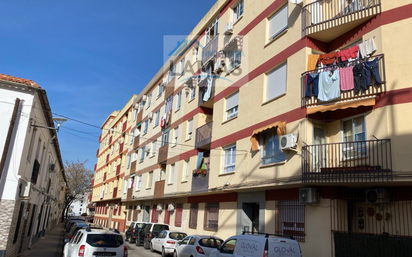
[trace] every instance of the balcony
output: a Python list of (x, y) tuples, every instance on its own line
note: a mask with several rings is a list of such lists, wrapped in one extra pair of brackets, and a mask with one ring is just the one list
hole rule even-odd
[(131, 201), (132, 200), (133, 192), (133, 188), (128, 188), (127, 190), (127, 194), (126, 199), (127, 201)]
[(385, 139), (381, 140), (374, 140), (350, 142), (312, 145), (302, 146), (302, 183), (332, 183), (365, 182), (385, 182), (392, 181), (392, 170), (391, 143), (390, 139)]
[(119, 154), (122, 154), (123, 153), (124, 143), (121, 143), (119, 147)]
[(213, 121), (212, 121), (196, 129), (196, 133), (195, 148), (201, 148), (205, 146), (208, 146), (211, 142), (212, 133)]
[(113, 197), (111, 198), (117, 198), (118, 187), (115, 187), (113, 190)]
[(117, 164), (116, 171), (116, 175), (117, 177), (120, 173), (121, 168), (121, 164), (119, 164), (118, 166)]
[(103, 182), (105, 182), (107, 177), (107, 173), (105, 171), (103, 178)]
[(137, 149), (139, 146), (140, 136), (136, 136), (134, 139), (133, 144), (133, 149)]
[(153, 197), (154, 199), (159, 198), (163, 198), (164, 194), (165, 182), (165, 180), (161, 180), (163, 181), (159, 181), (155, 182), (154, 193)]
[(133, 161), (131, 164), (130, 169), (130, 174), (134, 174), (136, 170), (136, 167), (137, 161)]
[(321, 0), (305, 5), (302, 9), (302, 36), (309, 36), (324, 42), (328, 42), (347, 32), (375, 16), (381, 13), (381, 0), (332, 0), (326, 1)]
[(168, 145), (169, 144), (165, 145), (159, 148), (158, 157), (158, 164), (163, 163), (167, 161), (168, 153)]
[(208, 192), (209, 184), (209, 177), (210, 169), (206, 169), (205, 174), (199, 173), (201, 174), (193, 173), (192, 177), (191, 192), (192, 194), (203, 193)]
[[(368, 102), (367, 105), (374, 105), (374, 98), (378, 95), (386, 92), (386, 81), (385, 68), (384, 55), (382, 54), (371, 57), (371, 59), (378, 58), (378, 64), (380, 77), (382, 82), (381, 84), (377, 84), (374, 79), (371, 79), (372, 84), (365, 90), (361, 89), (359, 93), (355, 93), (354, 89), (347, 91), (341, 91), (340, 97), (331, 101), (321, 101), (316, 98), (313, 94), (313, 89), (314, 88), (310, 87), (310, 97), (306, 96), (307, 88), (306, 82), (306, 78), (309, 73), (321, 72), (326, 68), (321, 68), (311, 71), (304, 72), (301, 77), (301, 87), (302, 107), (307, 107), (307, 114), (311, 114), (319, 111), (322, 112), (330, 110), (343, 109), (350, 108), (348, 107), (366, 106), (365, 102)], [(357, 61), (353, 61), (348, 63), (348, 65), (353, 66), (357, 65)], [(359, 60), (363, 62), (367, 61), (367, 58)], [(342, 68), (338, 66), (337, 68)]]
[(212, 40), (207, 43), (203, 49), (202, 56), (202, 66), (209, 62), (217, 53), (218, 47), (218, 41), (219, 37), (217, 34)]
[[(209, 85), (209, 78), (203, 78), (199, 84), (198, 83), (199, 89), (199, 95), (198, 102), (198, 106), (210, 108), (213, 108), (213, 99), (215, 95), (215, 83), (216, 79), (214, 78), (212, 78)], [(205, 94), (209, 91), (208, 90), (210, 86), (210, 96), (206, 96), (205, 98)]]

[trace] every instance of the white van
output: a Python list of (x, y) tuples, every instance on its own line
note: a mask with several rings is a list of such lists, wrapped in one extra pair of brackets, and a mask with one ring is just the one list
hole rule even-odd
[(295, 240), (268, 234), (245, 234), (241, 235), (236, 235), (229, 238), (219, 247), (211, 252), (209, 257), (279, 257), (301, 257), (302, 255), (299, 243)]

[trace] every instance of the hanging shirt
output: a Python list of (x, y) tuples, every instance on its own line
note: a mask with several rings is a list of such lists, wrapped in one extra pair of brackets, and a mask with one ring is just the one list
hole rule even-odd
[(373, 37), (369, 39), (364, 41), (363, 43), (359, 44), (359, 51), (362, 57), (363, 58), (367, 57), (373, 53), (373, 52), (377, 50)]
[(324, 54), (320, 55), (318, 60), (318, 64), (328, 65), (329, 64), (333, 64), (334, 62), (338, 63), (338, 54), (337, 52), (333, 52), (333, 53)]
[(321, 72), (319, 75), (319, 88), (318, 99), (321, 101), (330, 101), (332, 100), (340, 97), (340, 86), (339, 88), (340, 82), (339, 69), (336, 69), (333, 73), (328, 71), (326, 72)]
[(345, 61), (351, 58), (356, 58), (358, 57), (359, 45), (358, 45), (351, 47), (347, 49), (342, 50), (339, 52), (338, 53), (338, 57), (340, 57), (342, 61)]

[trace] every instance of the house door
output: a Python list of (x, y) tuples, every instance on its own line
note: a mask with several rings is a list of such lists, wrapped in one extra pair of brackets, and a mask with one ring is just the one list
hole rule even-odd
[(243, 203), (242, 205), (242, 209), (245, 215), (244, 214), (244, 219), (242, 222), (243, 226), (242, 230), (244, 231), (255, 232), (259, 232), (259, 203)]
[(326, 130), (324, 125), (320, 124), (314, 124), (313, 137), (313, 170), (316, 172), (320, 172), (322, 167), (326, 167), (327, 165), (327, 148), (325, 144), (326, 144)]
[(150, 206), (148, 205), (146, 205), (144, 209), (143, 218), (143, 222), (149, 222)]

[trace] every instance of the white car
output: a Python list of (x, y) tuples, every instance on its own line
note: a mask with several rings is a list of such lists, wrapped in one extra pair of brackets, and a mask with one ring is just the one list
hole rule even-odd
[(158, 251), (162, 253), (162, 257), (164, 257), (167, 255), (173, 254), (173, 253), (178, 242), (187, 236), (187, 234), (182, 232), (176, 231), (162, 230), (156, 237), (151, 240), (150, 247), (151, 251)]
[(66, 243), (63, 250), (63, 257), (77, 257), (81, 256), (86, 257), (109, 256), (124, 257), (128, 257), (128, 251), (124, 241), (124, 239), (120, 232), (114, 229), (107, 230), (103, 230), (99, 229), (93, 230), (88, 228), (86, 229), (80, 229), (70, 241), (66, 240)]
[(178, 243), (172, 257), (208, 257), (211, 251), (219, 247), (223, 243), (222, 239), (217, 237), (204, 235), (192, 235), (188, 236)]
[(230, 237), (219, 247), (211, 252), (209, 257), (260, 257), (264, 256), (269, 257), (302, 257), (302, 255), (299, 243), (295, 240), (289, 238), (266, 234), (243, 234), (241, 235), (237, 235)]

